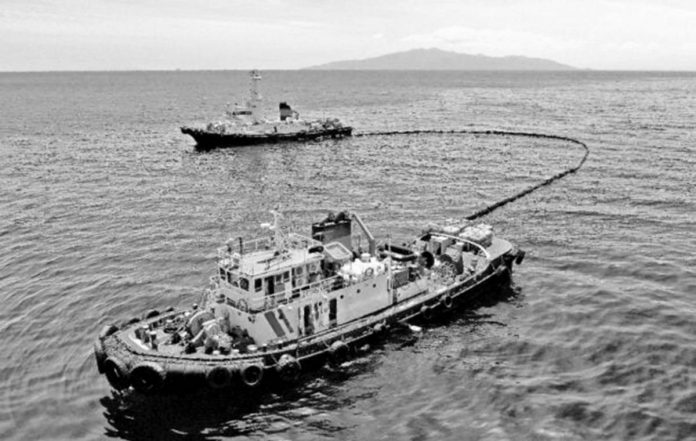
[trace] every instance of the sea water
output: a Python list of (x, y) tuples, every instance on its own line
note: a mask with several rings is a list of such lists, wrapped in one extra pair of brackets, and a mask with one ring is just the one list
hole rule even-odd
[(584, 153), (572, 143), (505, 136), (444, 135), (384, 136), (196, 152), (191, 139), (179, 133), (179, 125), (219, 120), (226, 106), (246, 99), (247, 72), (0, 73), (0, 303), (0, 437), (4, 440), (189, 439), (269, 438), (273, 439), (642, 440), (696, 439), (696, 226), (695, 169), (696, 73), (578, 71), (558, 73), (366, 72), (264, 71), (264, 112), (274, 118), (279, 101), (288, 101), (304, 118), (337, 117), (360, 132), (424, 129), (512, 130), (568, 136), (586, 142), (592, 152), (582, 170), (484, 217), (498, 235), (516, 242), (528, 255), (514, 275), (511, 289), (424, 328), (418, 335), (398, 330), (341, 369), (320, 369), (293, 388), (244, 396), (228, 394), (147, 399), (115, 395), (96, 368), (91, 344), (102, 325), (153, 309), (195, 303), (214, 269), (215, 249), (229, 237), (253, 236), (276, 208), (303, 233), (331, 210), (357, 211), (379, 238), (408, 241), (428, 223), (459, 219), (576, 164)]

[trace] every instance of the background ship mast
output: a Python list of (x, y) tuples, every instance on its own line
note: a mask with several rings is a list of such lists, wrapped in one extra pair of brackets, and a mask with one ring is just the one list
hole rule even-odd
[(259, 111), (260, 105), (262, 98), (258, 90), (258, 83), (262, 78), (258, 70), (255, 69), (250, 72), (250, 98), (247, 103), (247, 107), (251, 112), (251, 117), (254, 122), (258, 122), (260, 119)]

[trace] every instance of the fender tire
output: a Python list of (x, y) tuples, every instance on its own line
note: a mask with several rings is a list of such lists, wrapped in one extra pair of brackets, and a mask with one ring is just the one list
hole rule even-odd
[(248, 364), (242, 368), (241, 373), (242, 382), (249, 387), (257, 387), (262, 382), (264, 374), (264, 369), (263, 365), (259, 364)]
[(337, 340), (332, 343), (329, 349), (330, 360), (333, 365), (337, 366), (346, 361), (349, 357), (350, 349), (348, 345), (344, 342), (340, 340)]
[(96, 361), (98, 372), (103, 375), (104, 371), (104, 363), (106, 360), (107, 356), (101, 339), (97, 338), (94, 342), (94, 353)]
[(526, 253), (524, 250), (519, 250), (515, 259), (515, 263), (518, 265), (522, 264), (523, 261), (525, 257)]
[(161, 389), (164, 383), (166, 376), (166, 371), (158, 364), (154, 362), (142, 362), (133, 368), (130, 373), (131, 384), (136, 391), (143, 393), (150, 393)]
[(232, 378), (232, 372), (227, 367), (221, 366), (216, 366), (206, 372), (206, 381), (209, 386), (214, 389), (222, 389), (230, 386)]
[(126, 365), (122, 361), (115, 357), (107, 357), (103, 364), (104, 373), (110, 385), (117, 390), (122, 390), (128, 387), (130, 383), (130, 377)]
[(113, 325), (107, 325), (103, 326), (98, 335), (99, 339), (102, 340), (116, 332), (119, 328), (116, 326), (112, 324)]
[(281, 380), (288, 382), (292, 382), (296, 381), (299, 377), (301, 372), (301, 366), (298, 360), (294, 357), (288, 354), (283, 354), (280, 358), (277, 364), (276, 369)]

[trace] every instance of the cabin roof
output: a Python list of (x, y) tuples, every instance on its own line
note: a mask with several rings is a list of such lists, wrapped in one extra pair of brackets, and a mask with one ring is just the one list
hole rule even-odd
[(323, 255), (320, 253), (311, 253), (305, 248), (303, 249), (289, 249), (284, 253), (279, 253), (275, 250), (261, 250), (246, 254), (241, 257), (239, 265), (239, 274), (257, 278), (261, 276), (276, 274), (307, 263), (323, 260)]

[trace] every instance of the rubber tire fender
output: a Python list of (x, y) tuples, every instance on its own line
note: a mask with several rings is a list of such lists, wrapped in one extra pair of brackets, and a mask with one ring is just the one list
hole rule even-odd
[(131, 370), (130, 375), (131, 384), (136, 391), (143, 393), (149, 393), (154, 392), (162, 388), (166, 377), (166, 372), (158, 363), (146, 361), (138, 364)]
[(111, 335), (117, 331), (118, 331), (118, 327), (116, 325), (110, 324), (112, 325), (107, 325), (103, 326), (98, 335), (98, 339), (102, 340)]
[(115, 357), (107, 357), (103, 364), (104, 373), (110, 385), (117, 390), (122, 390), (126, 388), (130, 385), (130, 378), (127, 367), (124, 362)]
[(420, 310), (421, 317), (426, 320), (431, 320), (433, 317), (433, 313), (432, 309), (434, 308), (427, 306), (429, 305), (423, 305)]
[(155, 309), (152, 309), (145, 314), (144, 319), (150, 319), (159, 316), (160, 314), (159, 310)]
[(106, 362), (107, 357), (102, 340), (99, 338), (95, 339), (93, 347), (98, 371), (101, 375), (105, 373), (104, 366), (105, 360)]
[(258, 363), (251, 363), (244, 366), (241, 371), (241, 377), (244, 384), (249, 387), (254, 387), (258, 386), (262, 382), (264, 374), (264, 368), (262, 364)]
[(224, 366), (215, 366), (206, 372), (206, 381), (209, 386), (214, 389), (221, 389), (230, 386), (232, 379), (232, 373), (230, 369)]
[(451, 309), (453, 306), (453, 299), (451, 295), (449, 294), (445, 294), (441, 299), (441, 303), (445, 309)]
[(526, 253), (524, 250), (519, 250), (519, 251), (516, 256), (515, 261), (516, 264), (519, 265), (522, 263), (525, 257)]
[(289, 354), (283, 354), (280, 358), (276, 366), (276, 370), (280, 378), (284, 381), (288, 382), (292, 382), (296, 381), (299, 377), (301, 372), (301, 367), (300, 363), (296, 358)]
[(340, 340), (335, 340), (331, 345), (329, 349), (330, 360), (333, 365), (339, 365), (344, 362), (348, 359), (349, 355), (350, 348), (344, 341)]

